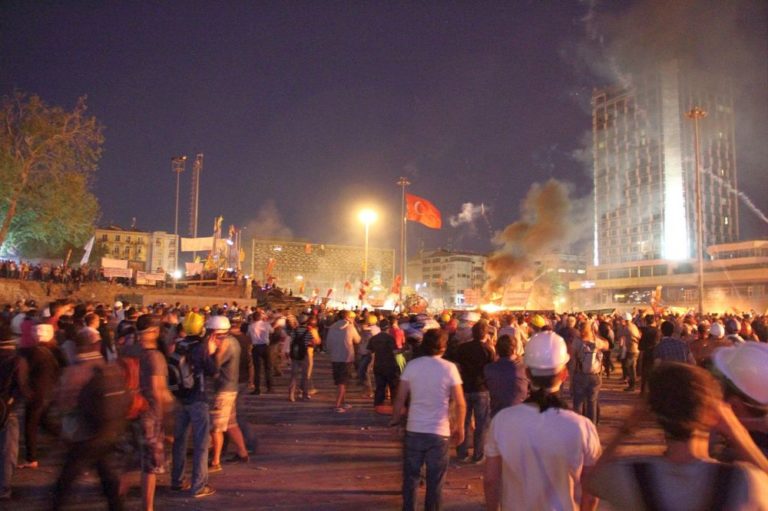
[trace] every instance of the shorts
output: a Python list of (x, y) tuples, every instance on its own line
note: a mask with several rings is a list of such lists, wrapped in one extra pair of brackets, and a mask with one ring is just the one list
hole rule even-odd
[(211, 432), (225, 432), (231, 427), (237, 425), (236, 405), (237, 391), (230, 392), (220, 392), (215, 395), (214, 402), (211, 411)]
[(346, 385), (349, 380), (351, 371), (352, 363), (346, 362), (332, 362), (332, 369), (334, 384), (339, 385)]
[(164, 440), (164, 429), (162, 421), (152, 415), (146, 414), (139, 419), (141, 431), (140, 444), (141, 468), (142, 472), (148, 474), (159, 474), (164, 473), (165, 469)]

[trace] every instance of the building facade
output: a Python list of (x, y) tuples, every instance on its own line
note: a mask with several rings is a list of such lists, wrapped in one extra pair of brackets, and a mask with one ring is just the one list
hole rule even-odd
[[(571, 281), (568, 309), (580, 310), (616, 308), (626, 310), (641, 308), (649, 309), (652, 304), (694, 309), (698, 306), (698, 285), (696, 260), (673, 261), (658, 259), (629, 263), (604, 265), (588, 268), (585, 279)], [(760, 240), (715, 245), (706, 249), (710, 259), (704, 261), (704, 307), (707, 312), (722, 312), (764, 311), (768, 306), (768, 241)]]
[[(98, 254), (103, 257), (128, 261), (128, 267), (140, 271), (155, 272), (159, 270), (171, 272), (177, 268), (178, 264), (177, 236), (163, 231), (148, 232), (130, 229), (123, 229), (117, 226), (108, 227), (95, 229), (95, 245), (99, 247)], [(100, 260), (95, 262), (100, 265)]]
[(738, 187), (735, 160), (733, 96), (728, 83), (684, 69), (675, 62), (669, 62), (643, 74), (632, 77), (632, 86), (595, 90), (592, 99), (593, 116), (594, 208), (594, 266), (610, 265), (647, 260), (683, 260), (695, 257), (696, 249), (694, 122), (685, 115), (695, 106), (703, 108), (709, 115), (699, 121), (704, 247), (737, 241), (739, 233), (738, 209), (734, 190)]
[(469, 252), (452, 251), (439, 249), (432, 251), (424, 251), (409, 260), (407, 265), (408, 285), (413, 288), (416, 292), (431, 301), (441, 300), (445, 307), (469, 305), (480, 305), (481, 295), (480, 291), (487, 278), (484, 268), (487, 256)]
[[(279, 287), (292, 290), (296, 294), (310, 296), (315, 292), (324, 297), (331, 288), (334, 296), (338, 299), (345, 295), (357, 295), (363, 275), (364, 247), (313, 243), (303, 240), (252, 239), (250, 245), (251, 252), (249, 270), (254, 282), (264, 283), (269, 277), (273, 278)], [(394, 250), (369, 247), (368, 254), (368, 270), (369, 292), (378, 296), (388, 294), (393, 284), (394, 272)]]

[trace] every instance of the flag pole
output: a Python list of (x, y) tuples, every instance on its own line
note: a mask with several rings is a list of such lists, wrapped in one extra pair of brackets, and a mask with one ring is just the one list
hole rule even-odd
[(399, 302), (402, 310), (403, 302), (403, 289), (406, 283), (406, 261), (405, 263), (407, 249), (406, 238), (406, 228), (407, 224), (406, 211), (406, 187), (411, 183), (404, 177), (400, 177), (397, 183), (401, 188), (401, 225), (400, 248), (400, 275), (401, 279), (399, 289)]

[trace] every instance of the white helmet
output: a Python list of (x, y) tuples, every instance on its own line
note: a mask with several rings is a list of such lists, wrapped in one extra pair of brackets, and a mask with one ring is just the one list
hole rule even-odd
[(627, 321), (632, 321), (633, 317), (631, 313), (630, 312), (626, 312), (624, 315), (624, 319)]
[(209, 317), (206, 323), (206, 329), (209, 331), (230, 331), (231, 325), (229, 320), (226, 316), (217, 315)]
[(117, 302), (116, 300), (113, 306), (114, 309), (120, 309), (123, 307), (123, 303), (122, 302), (118, 300)]
[(713, 358), (713, 363), (717, 370), (725, 376), (736, 388), (761, 405), (768, 406), (768, 388), (765, 384), (768, 373), (768, 345), (750, 342), (731, 347), (723, 347), (714, 351)]
[(49, 342), (53, 339), (54, 335), (54, 330), (52, 325), (45, 323), (34, 325), (33, 336), (37, 341), (41, 343), (45, 343)]
[(526, 343), (524, 359), (525, 364), (530, 370), (532, 375), (539, 376), (553, 375), (558, 373), (563, 369), (570, 359), (564, 339), (552, 331), (546, 331), (537, 333)]
[(26, 313), (20, 312), (13, 317), (10, 324), (13, 334), (17, 335), (21, 335), (21, 326), (23, 322), (26, 318)]
[(710, 335), (716, 338), (722, 338), (725, 336), (725, 332), (724, 327), (721, 323), (717, 322), (715, 322), (711, 325), (710, 330)]

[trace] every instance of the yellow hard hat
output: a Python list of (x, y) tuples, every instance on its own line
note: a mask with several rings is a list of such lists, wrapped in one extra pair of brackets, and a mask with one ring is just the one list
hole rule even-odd
[(443, 313), (440, 318), (442, 323), (448, 323), (451, 319), (451, 314), (449, 313)]
[(536, 313), (531, 320), (531, 325), (537, 328), (543, 328), (546, 324), (546, 320), (541, 315), (537, 314)]
[(194, 312), (189, 312), (186, 316), (184, 320), (183, 325), (184, 332), (188, 335), (200, 335), (202, 332), (204, 326), (205, 320), (203, 316), (199, 314)]
[(378, 318), (373, 314), (369, 314), (367, 317), (367, 324), (370, 325), (376, 325), (378, 322)]

